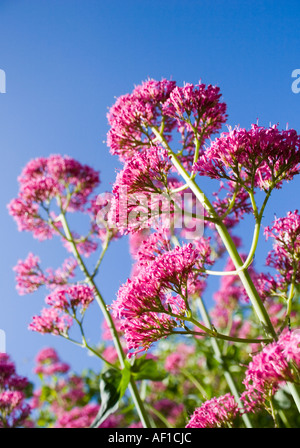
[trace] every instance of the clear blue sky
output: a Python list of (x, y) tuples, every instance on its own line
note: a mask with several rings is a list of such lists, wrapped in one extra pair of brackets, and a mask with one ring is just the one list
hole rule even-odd
[[(18, 232), (14, 222), (7, 212), (6, 205), (17, 193), (17, 177), (23, 167), (30, 159), (55, 153), (67, 154), (100, 170), (103, 190), (110, 190), (119, 164), (116, 158), (112, 157), (104, 143), (108, 129), (106, 114), (115, 97), (131, 91), (134, 85), (149, 77), (158, 79), (172, 77), (180, 86), (184, 82), (196, 83), (201, 79), (204, 83), (218, 85), (228, 106), (229, 124), (248, 127), (258, 119), (261, 125), (277, 123), (284, 129), (287, 124), (299, 132), (300, 95), (291, 92), (292, 70), (300, 68), (299, 1), (268, 1), (150, 0), (110, 0), (106, 2), (97, 0), (0, 0), (0, 68), (6, 72), (6, 94), (0, 94), (0, 133), (1, 175), (0, 179), (1, 237), (0, 271), (1, 275), (0, 328), (6, 332), (8, 352), (16, 362), (19, 373), (32, 377), (33, 359), (40, 348), (51, 345), (57, 348), (62, 357), (78, 371), (87, 366), (97, 367), (97, 363), (80, 349), (52, 336), (43, 336), (28, 331), (27, 326), (33, 314), (37, 314), (43, 305), (44, 294), (21, 297), (17, 295), (12, 269), (19, 258), (24, 259), (30, 250), (40, 255), (44, 265), (58, 266), (63, 259), (63, 253), (54, 242), (38, 243), (28, 234)], [(125, 239), (112, 246), (106, 260), (98, 283), (107, 301), (113, 300), (119, 286), (130, 273), (130, 260)], [(278, 216), (299, 207), (300, 177), (272, 197), (264, 223), (268, 224), (276, 211)], [(101, 329), (95, 307), (91, 317), (90, 334), (91, 340), (99, 337)], [(245, 235), (250, 234), (246, 226), (243, 231)]]

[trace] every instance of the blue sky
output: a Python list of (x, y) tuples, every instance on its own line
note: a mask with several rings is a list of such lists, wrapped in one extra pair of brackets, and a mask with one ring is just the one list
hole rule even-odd
[[(0, 134), (1, 174), (0, 180), (1, 238), (0, 270), (1, 274), (0, 327), (6, 333), (7, 351), (16, 362), (19, 373), (32, 377), (33, 359), (40, 348), (51, 345), (57, 348), (61, 356), (77, 371), (89, 366), (98, 368), (98, 363), (79, 348), (52, 336), (43, 336), (28, 331), (27, 326), (33, 314), (37, 314), (43, 305), (44, 294), (21, 297), (17, 295), (12, 269), (19, 258), (24, 259), (30, 251), (39, 254), (45, 266), (59, 266), (63, 258), (63, 252), (55, 242), (38, 243), (28, 234), (18, 232), (14, 222), (7, 212), (6, 205), (18, 193), (17, 177), (24, 166), (30, 159), (55, 153), (67, 154), (100, 170), (103, 190), (110, 190), (119, 161), (110, 155), (104, 142), (108, 128), (106, 114), (117, 96), (131, 91), (133, 86), (148, 78), (173, 78), (179, 86), (186, 82), (197, 83), (200, 79), (207, 84), (218, 85), (228, 106), (228, 124), (248, 127), (258, 119), (261, 126), (278, 123), (281, 128), (288, 126), (300, 132), (300, 95), (292, 92), (292, 71), (300, 68), (300, 39), (299, 30), (300, 8), (298, 1), (245, 1), (173, 0), (169, 2), (154, 0), (111, 0), (107, 2), (96, 0), (0, 0), (0, 68), (6, 72), (6, 94), (0, 94)], [(113, 300), (120, 284), (124, 282), (130, 273), (130, 259), (127, 248), (127, 240), (123, 239), (112, 246), (105, 260), (98, 283), (108, 303)], [(300, 177), (272, 196), (263, 224), (268, 225), (275, 213), (279, 216), (299, 207), (299, 195)], [(101, 335), (97, 311), (90, 318), (90, 336), (95, 340)], [(248, 220), (241, 231), (249, 235)]]

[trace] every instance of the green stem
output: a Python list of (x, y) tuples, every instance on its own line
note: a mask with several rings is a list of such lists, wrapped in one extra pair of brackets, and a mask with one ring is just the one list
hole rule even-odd
[[(115, 365), (106, 360), (102, 355), (91, 347), (89, 345), (87, 341), (85, 336), (83, 327), (82, 322), (80, 322), (74, 315), (74, 318), (76, 321), (79, 327), (82, 339), (82, 344), (78, 343), (81, 347), (86, 348), (92, 354), (99, 358), (106, 364), (110, 366), (110, 367), (120, 371), (119, 367), (118, 367)], [(70, 340), (75, 343), (77, 342), (69, 338), (68, 339)]]
[(110, 233), (111, 232), (107, 231), (107, 236), (104, 242), (102, 247), (102, 251), (98, 260), (96, 264), (93, 272), (91, 276), (91, 278), (94, 278), (98, 272), (99, 269), (105, 254), (108, 248), (110, 240)]
[(148, 409), (168, 428), (173, 428), (173, 427), (164, 416), (162, 413), (157, 410), (152, 406), (149, 404), (147, 404)]
[(180, 370), (182, 374), (188, 378), (190, 382), (194, 384), (194, 385), (198, 390), (202, 396), (205, 400), (208, 400), (208, 397), (205, 390), (196, 378), (187, 370), (182, 368), (181, 370)]
[(274, 422), (274, 426), (275, 428), (279, 428), (279, 426), (277, 414), (276, 410), (274, 406), (273, 396), (270, 396), (269, 400), (270, 408), (270, 412)]
[[(223, 358), (221, 350), (216, 339), (211, 339), (211, 344), (215, 354), (215, 358), (220, 362), (224, 370), (224, 376), (231, 391), (236, 401), (242, 409), (242, 406), (237, 388), (233, 378)], [(199, 309), (202, 319), (206, 325), (212, 328), (211, 322), (207, 311), (202, 299), (199, 297), (197, 300), (198, 309)], [(253, 428), (247, 414), (242, 413), (242, 418), (246, 427), (249, 428)]]
[(287, 385), (291, 394), (293, 398), (297, 408), (300, 414), (300, 399), (298, 390), (295, 384), (293, 383), (287, 383)]
[(286, 428), (291, 428), (291, 425), (290, 425), (288, 420), (285, 414), (282, 410), (278, 410), (278, 413), (282, 421)]
[(230, 275), (239, 275), (239, 272), (246, 270), (250, 265), (251, 264), (255, 254), (258, 242), (260, 230), (260, 222), (256, 222), (253, 235), (251, 246), (247, 258), (243, 264), (240, 268), (234, 271), (214, 271), (206, 270), (205, 272), (210, 275), (221, 275), (225, 276)]
[[(231, 342), (256, 344), (257, 343), (269, 343), (273, 341), (271, 338), (263, 338), (259, 339), (255, 338), (241, 338), (225, 335), (214, 330), (207, 329), (207, 331), (201, 333), (187, 329), (186, 331), (174, 330), (171, 334), (178, 334), (189, 335), (187, 334), (198, 336), (206, 337), (208, 336), (215, 339), (220, 339)], [(180, 319), (185, 320), (197, 326), (202, 329), (205, 328), (196, 319), (192, 318), (184, 318), (180, 317)], [(165, 313), (173, 317), (177, 316), (176, 315), (168, 313)]]
[(285, 322), (289, 321), (292, 310), (292, 302), (294, 297), (295, 289), (296, 277), (297, 267), (299, 266), (295, 266), (290, 286), (289, 294), (287, 300), (287, 306)]
[(104, 358), (101, 354), (96, 351), (85, 342), (82, 342), (82, 343), (71, 338), (67, 335), (61, 334), (61, 338), (62, 337), (76, 345), (82, 348), (84, 348), (86, 349), (92, 354), (99, 358), (108, 365), (116, 370), (121, 370), (116, 365), (112, 364)]
[[(105, 319), (112, 336), (113, 340), (118, 356), (122, 370), (125, 366), (125, 355), (115, 326), (112, 318), (108, 310), (105, 302), (93, 278), (89, 273), (73, 239), (64, 211), (61, 211), (61, 222), (67, 239), (70, 243), (72, 247), (73, 253), (80, 267), (86, 278), (86, 283), (95, 291), (95, 297)], [(150, 428), (151, 426), (149, 418), (144, 406), (133, 378), (131, 378), (128, 386), (133, 400), (144, 428)]]

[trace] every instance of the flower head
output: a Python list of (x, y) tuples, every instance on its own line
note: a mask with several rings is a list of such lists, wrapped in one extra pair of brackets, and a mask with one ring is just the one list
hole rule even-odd
[(29, 383), (28, 379), (17, 374), (16, 371), (15, 364), (11, 361), (9, 356), (4, 353), (0, 353), (0, 428), (10, 428), (22, 426), (26, 421), (31, 411), (29, 404), (26, 401), (24, 392)]
[(247, 411), (250, 412), (257, 408), (262, 406), (265, 400), (270, 398), (270, 394), (274, 395), (282, 383), (296, 381), (299, 376), (300, 362), (300, 334), (295, 331), (285, 331), (280, 336), (278, 340), (265, 346), (262, 351), (254, 356), (247, 369), (244, 380), (245, 390), (241, 397)]
[(86, 285), (78, 284), (59, 288), (54, 291), (50, 295), (46, 297), (46, 303), (54, 308), (65, 311), (70, 311), (80, 306), (83, 310), (87, 309), (87, 308), (94, 299), (94, 294), (92, 288)]
[(280, 218), (276, 218), (271, 227), (266, 227), (264, 232), (267, 238), (273, 238), (273, 248), (269, 253), (266, 262), (267, 265), (276, 269), (278, 273), (276, 280), (279, 288), (283, 290), (287, 290), (288, 286), (294, 277), (295, 282), (300, 283), (300, 271), (299, 267), (300, 257), (300, 216), (297, 209), (293, 212), (288, 212), (286, 217)]
[[(161, 105), (166, 101), (176, 84), (175, 82), (164, 79), (157, 81), (149, 79), (134, 89), (132, 93), (120, 96), (110, 110), (107, 117), (110, 127), (107, 138), (107, 142), (112, 154), (117, 154), (123, 160), (131, 156), (142, 148), (146, 148), (152, 146), (150, 139), (155, 137), (152, 131), (149, 136), (148, 132), (148, 128), (152, 126), (160, 126), (162, 121), (161, 112)], [(175, 125), (175, 120), (169, 119), (164, 125), (166, 133), (169, 133)]]
[(250, 131), (239, 127), (222, 134), (221, 137), (213, 141), (196, 163), (195, 168), (202, 175), (218, 179), (229, 179), (237, 183), (245, 184), (249, 187), (257, 187), (263, 190), (268, 190), (270, 186), (279, 188), (284, 180), (291, 180), (295, 175), (299, 173), (300, 153), (300, 138), (295, 130), (286, 130), (280, 131), (277, 126), (266, 128), (253, 124)]
[(219, 101), (221, 97), (220, 88), (210, 85), (207, 86), (202, 83), (195, 85), (189, 83), (181, 87), (175, 87), (170, 94), (169, 99), (163, 104), (163, 114), (177, 119), (180, 125), (185, 125), (191, 131), (201, 137), (202, 141), (209, 136), (219, 130), (227, 118), (226, 111), (226, 104)]
[(165, 252), (146, 263), (132, 280), (128, 280), (119, 290), (117, 299), (112, 303), (113, 314), (123, 320), (122, 330), (124, 331), (127, 344), (129, 350), (144, 350), (149, 348), (152, 343), (171, 334), (176, 327), (180, 327), (187, 308), (186, 298), (189, 294), (189, 287), (199, 275), (199, 270), (203, 269), (204, 262), (208, 259), (210, 251), (208, 243), (203, 242), (202, 247), (195, 248), (191, 243)]
[(239, 413), (238, 406), (233, 396), (228, 393), (224, 395), (217, 398), (215, 397), (203, 403), (200, 407), (195, 410), (188, 423), (185, 428), (219, 428), (226, 427), (233, 422)]
[(70, 278), (74, 277), (74, 271), (77, 266), (77, 261), (73, 258), (66, 259), (61, 267), (54, 271), (49, 268), (47, 270), (43, 271), (40, 264), (40, 258), (31, 253), (30, 252), (25, 260), (19, 260), (17, 264), (14, 268), (16, 275), (16, 287), (19, 294), (23, 295), (35, 292), (37, 290), (42, 286), (45, 286), (51, 289), (66, 284)]
[(83, 210), (87, 202), (90, 195), (99, 184), (99, 173), (86, 165), (83, 165), (71, 157), (58, 155), (52, 155), (47, 158), (38, 158), (31, 161), (26, 165), (18, 179), (20, 184), (19, 195), (8, 204), (8, 208), (10, 213), (16, 221), (20, 231), (31, 231), (36, 239), (42, 240), (50, 238), (59, 230), (59, 223), (55, 220), (55, 216), (56, 209), (50, 210), (51, 203), (54, 201), (56, 206), (60, 207), (65, 211), (70, 211)]
[(73, 323), (73, 319), (67, 314), (63, 313), (59, 310), (55, 308), (42, 308), (40, 316), (33, 316), (32, 321), (29, 325), (30, 330), (44, 334), (47, 333), (51, 333), (55, 335), (63, 334), (67, 334), (68, 331)]

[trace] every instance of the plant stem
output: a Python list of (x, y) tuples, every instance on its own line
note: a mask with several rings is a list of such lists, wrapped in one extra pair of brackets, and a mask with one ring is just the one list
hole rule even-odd
[(173, 428), (173, 427), (168, 421), (163, 414), (156, 409), (152, 406), (149, 404), (147, 404), (148, 409), (164, 424), (167, 428)]
[[(239, 406), (242, 408), (242, 404), (240, 400), (239, 394), (234, 380), (228, 368), (226, 363), (223, 358), (221, 350), (216, 339), (212, 338), (210, 341), (215, 354), (215, 358), (220, 362), (224, 370), (224, 376), (226, 380), (230, 390)], [(200, 314), (204, 322), (208, 327), (212, 328), (211, 322), (207, 311), (202, 299), (197, 297), (197, 303)], [(242, 418), (244, 423), (247, 428), (253, 428), (247, 414), (242, 413)]]
[(205, 390), (196, 378), (186, 369), (181, 368), (181, 373), (189, 379), (189, 381), (193, 383), (200, 393), (205, 400), (208, 400), (208, 397)]
[(290, 381), (287, 385), (291, 394), (293, 398), (297, 408), (300, 414), (300, 398), (297, 387), (294, 383), (290, 383)]
[[(117, 331), (112, 318), (108, 310), (105, 302), (93, 278), (89, 273), (73, 239), (64, 211), (61, 211), (60, 219), (67, 239), (70, 243), (72, 247), (73, 253), (80, 267), (86, 278), (86, 282), (94, 291), (96, 300), (102, 312), (112, 336), (113, 340), (118, 356), (122, 370), (125, 366), (125, 356)], [(133, 378), (131, 378), (128, 387), (142, 423), (145, 428), (150, 428), (151, 426), (149, 418), (139, 394), (137, 387)]]
[(279, 428), (279, 426), (277, 414), (276, 410), (274, 406), (273, 396), (270, 396), (269, 400), (270, 408), (270, 412), (274, 422), (274, 426), (275, 428)]

